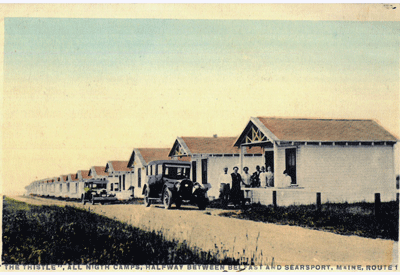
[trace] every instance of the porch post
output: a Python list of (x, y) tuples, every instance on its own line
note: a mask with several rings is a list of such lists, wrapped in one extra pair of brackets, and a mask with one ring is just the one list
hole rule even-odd
[(243, 169), (243, 161), (244, 155), (245, 145), (244, 147), (241, 143), (240, 148), (240, 168), (239, 173), (242, 173)]
[(281, 179), (280, 174), (284, 171), (280, 171), (281, 169), (278, 156), (278, 147), (275, 141), (273, 141), (273, 149), (274, 167), (274, 172), (273, 170), (274, 176), (274, 187), (277, 187), (280, 183)]

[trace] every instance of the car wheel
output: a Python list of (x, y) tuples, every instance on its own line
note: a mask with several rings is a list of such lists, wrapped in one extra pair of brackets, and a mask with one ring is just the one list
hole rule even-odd
[(84, 206), (86, 203), (86, 201), (84, 195), (81, 196), (81, 201)]
[(149, 207), (151, 204), (149, 197), (149, 192), (148, 188), (145, 189), (144, 198), (144, 203), (145, 207)]
[(180, 208), (182, 204), (182, 200), (181, 199), (177, 199), (175, 202), (176, 208)]
[(206, 200), (201, 200), (198, 204), (199, 210), (205, 210), (208, 203)]
[(169, 209), (171, 208), (172, 200), (172, 194), (170, 190), (166, 188), (163, 195), (163, 201), (165, 209)]

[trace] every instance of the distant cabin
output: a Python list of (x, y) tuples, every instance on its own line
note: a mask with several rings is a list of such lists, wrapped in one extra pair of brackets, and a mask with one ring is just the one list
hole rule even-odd
[(134, 194), (135, 197), (143, 197), (142, 191), (143, 187), (147, 180), (147, 176), (149, 172), (147, 168), (148, 163), (154, 160), (166, 160), (171, 159), (167, 156), (171, 148), (134, 148), (132, 152), (131, 156), (128, 162), (128, 167), (132, 169), (134, 172), (133, 180)]
[(110, 191), (115, 191), (116, 197), (120, 200), (130, 200), (132, 193), (131, 188), (133, 185), (133, 169), (128, 167), (128, 161), (108, 161), (105, 168), (105, 172), (108, 173), (108, 178), (110, 187)]
[[(236, 141), (237, 137), (220, 137), (215, 136), (211, 137), (177, 137), (169, 153), (169, 157), (178, 160), (185, 160), (189, 157), (192, 164), (192, 180), (206, 184), (207, 183), (211, 183), (211, 188), (208, 192), (209, 199), (215, 199), (219, 197), (220, 187), (219, 179), (223, 171), (224, 167), (228, 167), (228, 173), (231, 174), (234, 166), (240, 166), (240, 149), (234, 146), (234, 142)], [(252, 148), (254, 149), (249, 149), (243, 157), (244, 164), (249, 167), (250, 172), (254, 172), (257, 165), (263, 162), (262, 161), (263, 156), (261, 148)]]

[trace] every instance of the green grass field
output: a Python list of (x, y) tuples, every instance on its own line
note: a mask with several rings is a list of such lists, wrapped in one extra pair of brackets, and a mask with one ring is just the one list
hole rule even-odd
[(202, 251), (196, 248), (189, 248), (187, 244), (176, 241), (167, 241), (159, 232), (147, 232), (123, 223), (83, 210), (71, 207), (45, 206), (35, 206), (7, 198), (3, 202), (3, 253), (2, 258), (3, 264), (94, 264), (98, 265), (111, 264), (239, 264), (236, 260), (225, 257), (223, 259), (217, 258), (212, 253)]
[[(376, 216), (374, 213), (374, 203), (328, 203), (322, 205), (321, 211), (316, 210), (315, 205), (304, 205), (272, 208), (274, 206), (266, 206), (258, 204), (253, 204), (245, 207), (240, 211), (224, 212), (219, 215), (243, 219), (280, 224), (293, 225), (314, 229), (327, 231), (343, 235), (357, 235), (363, 237), (389, 239), (398, 241), (399, 227), (399, 204), (395, 201), (392, 202), (385, 202), (381, 204), (380, 214)], [(220, 208), (221, 206), (216, 200), (210, 207)]]

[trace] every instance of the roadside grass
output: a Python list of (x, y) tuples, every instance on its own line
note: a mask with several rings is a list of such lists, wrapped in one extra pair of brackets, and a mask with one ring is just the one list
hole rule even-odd
[(194, 247), (190, 247), (184, 242), (166, 240), (160, 232), (147, 232), (142, 230), (109, 218), (72, 207), (46, 206), (39, 206), (31, 205), (8, 198), (3, 198), (3, 249), (2, 258), (3, 264), (136, 264), (240, 264), (237, 260), (227, 257), (217, 257), (210, 251), (206, 252)]
[[(30, 194), (30, 196), (35, 197), (43, 198), (47, 199), (51, 199), (55, 200), (73, 202), (81, 202), (81, 199), (76, 198), (62, 197), (58, 196), (40, 195)], [(142, 204), (144, 203), (144, 199), (142, 198), (132, 198), (128, 200), (120, 200), (113, 203), (114, 204)]]
[[(221, 216), (287, 225), (292, 225), (331, 232), (343, 235), (354, 235), (371, 238), (377, 238), (388, 239), (398, 241), (399, 227), (399, 204), (395, 201), (390, 202), (382, 202), (379, 215), (375, 216), (374, 211), (374, 203), (368, 203), (364, 202), (356, 203), (330, 203), (322, 204), (321, 211), (317, 210), (315, 205), (297, 205), (285, 207), (278, 207), (274, 209), (273, 205), (268, 206), (257, 204), (252, 204), (244, 207), (240, 210), (223, 212), (219, 214)], [(209, 208), (223, 208), (219, 201), (214, 201)]]

